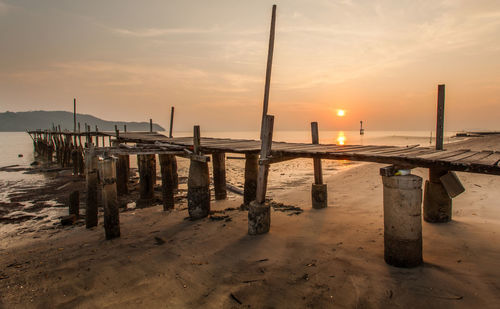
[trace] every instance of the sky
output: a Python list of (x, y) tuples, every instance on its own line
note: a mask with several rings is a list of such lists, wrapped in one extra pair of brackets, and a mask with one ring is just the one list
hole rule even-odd
[[(277, 1), (255, 0), (168, 1), (92, 0), (0, 0), (0, 111), (57, 110), (72, 111), (73, 98), (77, 97), (79, 113), (91, 114), (107, 120), (146, 121), (150, 118), (163, 126), (168, 127), (170, 107), (175, 106), (175, 129), (188, 132), (197, 123), (204, 131), (239, 131), (260, 129), (272, 3), (277, 5), (276, 36), (268, 113), (275, 115), (275, 130), (309, 130), (311, 121), (318, 121), (320, 130), (354, 130), (362, 119), (366, 130), (435, 130), (437, 91), (437, 84), (446, 84), (445, 130), (500, 130), (500, 0), (456, 0), (409, 1), (361, 0), (289, 0)], [(337, 109), (345, 110), (345, 117), (337, 117)]]

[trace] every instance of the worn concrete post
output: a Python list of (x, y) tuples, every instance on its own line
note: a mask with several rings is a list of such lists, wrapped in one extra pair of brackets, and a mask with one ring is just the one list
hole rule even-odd
[(117, 165), (116, 165), (117, 187), (117, 192), (119, 196), (125, 195), (128, 194), (128, 183), (130, 175), (129, 166), (130, 162), (129, 157), (129, 155), (118, 155)]
[(386, 263), (399, 267), (412, 267), (420, 265), (423, 261), (422, 256), (422, 227), (421, 214), (422, 192), (422, 178), (414, 175), (407, 175), (403, 176), (382, 176), (383, 184), (384, 227), (384, 256)]
[(137, 200), (137, 205), (139, 208), (147, 206), (151, 204), (154, 197), (154, 185), (156, 181), (156, 162), (154, 154), (147, 154), (143, 155), (137, 155), (139, 174), (139, 188), (140, 198), (138, 202)]
[[(314, 176), (315, 182), (312, 186), (311, 190), (312, 206), (315, 209), (320, 209), (328, 207), (327, 190), (327, 185), (323, 183), (323, 179), (321, 159), (319, 158), (313, 158), (314, 172)], [(319, 144), (319, 137), (318, 122), (312, 122), (311, 124), (312, 144)]]
[(93, 146), (87, 150), (86, 157), (86, 184), (87, 190), (85, 222), (86, 220), (86, 228), (90, 228), (96, 226), (98, 222), (98, 193), (97, 189), (98, 184), (97, 163), (97, 158), (95, 155)]
[(431, 223), (442, 223), (451, 221), (452, 217), (452, 200), (447, 193), (440, 179), (441, 176), (445, 175), (448, 171), (433, 168), (429, 170), (429, 179), (425, 182), (424, 205), (423, 207), (424, 211), (424, 220)]
[(173, 161), (176, 157), (174, 155), (164, 154), (160, 154), (159, 159), (161, 171), (162, 185), (162, 191), (163, 209), (166, 211), (174, 208), (174, 197), (175, 187), (173, 171)]
[(215, 200), (221, 200), (226, 199), (227, 195), (226, 188), (226, 181), (225, 158), (225, 153), (222, 152), (212, 153), (213, 165), (213, 178), (214, 182)]
[(79, 215), (79, 191), (74, 191), (70, 193), (69, 198), (69, 215), (70, 215), (74, 214), (78, 219)]
[[(210, 190), (209, 186), (210, 184), (208, 162), (199, 161), (191, 158), (188, 180), (188, 210), (189, 214), (192, 219), (200, 219), (208, 216), (210, 209)], [(194, 147), (194, 155), (200, 155), (200, 126), (194, 126), (194, 133), (193, 137)]]
[(256, 154), (247, 153), (245, 156), (245, 163), (244, 186), (244, 205), (248, 205), (256, 199), (257, 180), (258, 174), (258, 155)]
[(106, 239), (111, 239), (120, 237), (119, 214), (119, 207), (117, 195), (116, 180), (116, 159), (112, 157), (108, 157), (98, 162), (100, 172), (103, 184), (102, 191), (102, 196), (104, 212), (104, 226)]

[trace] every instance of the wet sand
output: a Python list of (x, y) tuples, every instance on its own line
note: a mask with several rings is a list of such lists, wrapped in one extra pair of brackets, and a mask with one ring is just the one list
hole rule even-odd
[[(88, 230), (83, 226), (58, 227), (1, 238), (0, 246), (0, 307), (19, 308), (135, 308), (139, 307), (160, 308), (383, 308), (391, 307), (416, 308), (496, 308), (500, 297), (500, 177), (494, 176), (458, 173), (467, 191), (454, 199), (453, 221), (446, 224), (423, 224), (424, 265), (413, 269), (403, 269), (388, 266), (383, 259), (382, 185), (378, 170), (384, 165), (363, 163), (336, 173), (326, 173), (324, 181), (328, 184), (329, 208), (321, 210), (311, 210), (310, 195), (312, 169), (306, 168), (311, 162), (301, 160), (275, 164), (271, 172), (271, 195), (275, 201), (297, 206), (303, 209), (302, 213), (272, 211), (271, 230), (267, 235), (247, 236), (247, 212), (234, 210), (240, 206), (242, 198), (232, 193), (227, 200), (212, 202), (213, 217), (195, 221), (187, 220), (186, 202), (182, 198), (172, 212), (163, 212), (161, 206), (127, 211), (120, 214), (122, 238), (105, 241), (101, 219), (99, 227)], [(500, 149), (500, 136), (471, 139), (446, 148)], [(413, 173), (427, 179), (427, 169), (415, 169)], [(239, 177), (229, 176), (230, 183)]]

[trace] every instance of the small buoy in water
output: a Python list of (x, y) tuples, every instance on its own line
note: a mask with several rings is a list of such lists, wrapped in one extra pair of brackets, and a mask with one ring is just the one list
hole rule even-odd
[(21, 157), (19, 158), (23, 157), (23, 154), (18, 154), (18, 157)]

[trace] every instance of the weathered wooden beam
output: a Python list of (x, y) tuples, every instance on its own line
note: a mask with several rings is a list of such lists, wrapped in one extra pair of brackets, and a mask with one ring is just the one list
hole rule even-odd
[(170, 121), (169, 132), (169, 137), (172, 138), (173, 136), (173, 128), (174, 112), (174, 106), (172, 106), (171, 109)]
[(118, 159), (116, 165), (117, 190), (117, 194), (120, 196), (128, 194), (129, 190), (128, 189), (128, 184), (130, 176), (130, 162), (129, 155), (121, 154), (122, 155), (118, 155)]
[(256, 193), (258, 173), (258, 154), (246, 153), (245, 156), (245, 163), (244, 186), (244, 205), (248, 205), (256, 199)]
[(214, 184), (215, 200), (221, 200), (226, 199), (227, 195), (226, 186), (226, 180), (225, 157), (225, 153), (223, 152), (212, 153), (213, 163), (213, 176)]
[[(323, 183), (323, 179), (321, 159), (317, 157), (313, 158), (314, 173), (314, 177), (315, 181), (311, 187), (311, 191), (312, 207), (315, 209), (320, 209), (328, 207), (328, 196), (327, 185)], [(319, 137), (318, 122), (311, 122), (312, 144), (319, 144)]]
[(116, 159), (112, 157), (108, 157), (98, 162), (100, 174), (102, 178), (102, 196), (104, 212), (104, 226), (106, 239), (109, 240), (115, 238), (120, 237), (119, 209), (116, 186)]
[(90, 147), (87, 151), (85, 156), (86, 160), (86, 186), (87, 190), (86, 205), (86, 213), (85, 218), (86, 224), (86, 228), (90, 228), (96, 226), (98, 222), (98, 197), (97, 188), (98, 184), (97, 163), (97, 158), (95, 155), (93, 147)]
[(161, 169), (162, 185), (162, 191), (163, 209), (164, 211), (169, 210), (174, 208), (174, 194), (176, 189), (175, 186), (174, 176), (173, 169), (173, 160), (175, 160), (175, 156), (166, 154), (159, 155), (159, 160)]
[[(263, 234), (268, 232), (270, 228), (270, 207), (265, 202), (269, 168), (269, 164), (259, 165), (259, 169), (257, 181), (256, 200), (249, 205), (248, 218), (248, 233), (251, 235)], [(266, 115), (263, 129), (265, 130), (261, 135), (263, 138), (261, 148), (260, 159), (265, 159), (270, 155), (272, 142), (274, 120), (274, 116), (270, 115)]]
[(275, 35), (276, 11), (276, 5), (273, 5), (272, 10), (272, 14), (269, 39), (268, 54), (266, 70), (265, 90), (264, 92), (263, 109), (261, 127), (261, 140), (263, 139), (264, 127), (266, 121), (265, 117), (267, 116), (270, 88), (272, 65), (274, 45)]
[(154, 186), (156, 182), (156, 162), (154, 154), (149, 154), (147, 155), (138, 155), (137, 157), (139, 173), (139, 189), (140, 197), (136, 204), (139, 208), (148, 206), (152, 203), (154, 196)]

